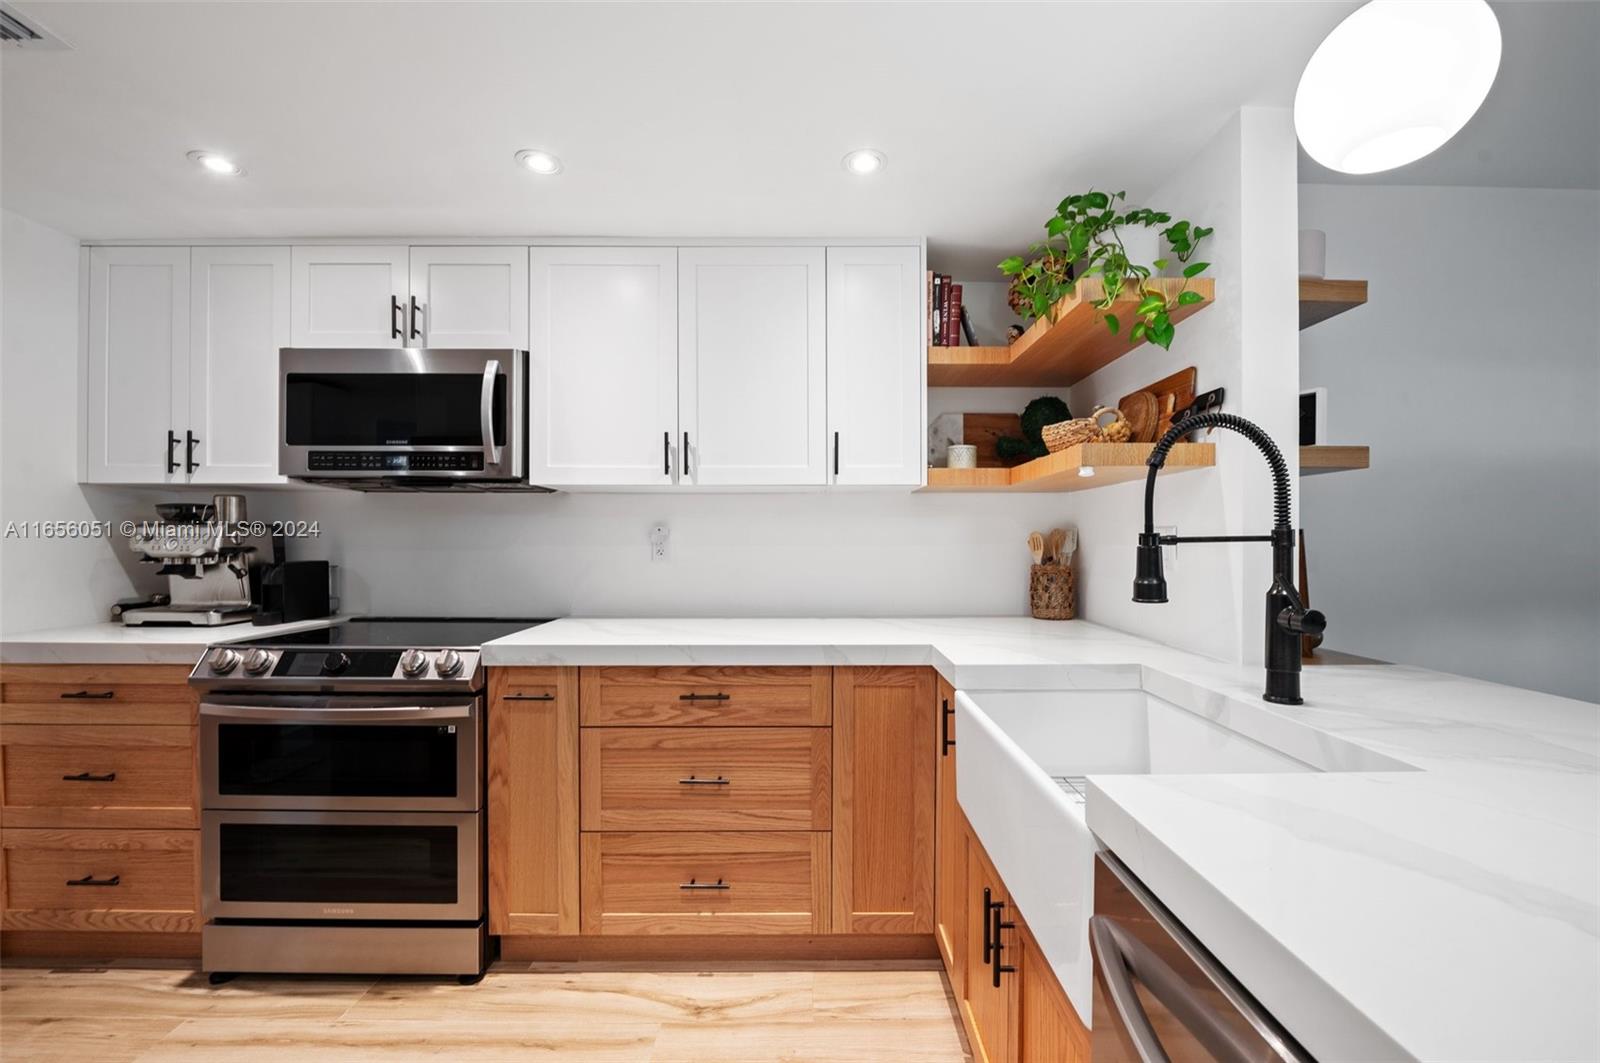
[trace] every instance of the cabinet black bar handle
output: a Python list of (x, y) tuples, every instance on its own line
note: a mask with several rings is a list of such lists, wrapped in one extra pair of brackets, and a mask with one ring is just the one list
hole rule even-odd
[(403, 310), (398, 297), (391, 295), (391, 334), (393, 338), (404, 339), (404, 330), (402, 326), (403, 316)]
[(678, 780), (680, 785), (691, 786), (730, 786), (732, 781), (720, 775), (712, 779), (705, 779), (692, 775)]
[(941, 728), (941, 756), (948, 756), (949, 750), (957, 744), (950, 736), (950, 725), (954, 712), (948, 699), (942, 699)]
[(835, 430), (833, 442), (833, 472), (836, 478), (839, 474), (840, 468), (840, 433)]
[(663, 475), (670, 477), (671, 471), (670, 431), (664, 431), (663, 436)]
[(98, 773), (86, 771), (74, 774), (67, 774), (62, 776), (62, 781), (85, 782), (99, 783), (115, 781), (117, 776), (116, 772)]
[(692, 879), (687, 883), (680, 884), (680, 889), (685, 890), (727, 890), (731, 889), (731, 884), (726, 883), (720, 878), (714, 883), (699, 883), (696, 879)]
[(1000, 987), (1002, 973), (1015, 973), (1016, 966), (1003, 964), (1001, 958), (1004, 947), (1002, 939), (1002, 931), (1006, 929), (1014, 929), (1016, 924), (1002, 919), (1001, 913), (1006, 906), (1004, 902), (996, 902), (992, 910), (993, 926), (992, 983), (995, 988)]
[(686, 430), (683, 434), (683, 444), (682, 465), (683, 475), (687, 478), (690, 474), (690, 453), (689, 434)]
[(173, 473), (177, 471), (179, 464), (175, 456), (175, 449), (179, 441), (178, 437), (175, 432), (169, 429), (167, 436), (167, 456), (166, 461), (168, 474)]
[(186, 430), (186, 471), (192, 473), (198, 469), (199, 465), (194, 458), (194, 449), (200, 441), (190, 430)]
[(58, 695), (59, 699), (78, 700), (87, 700), (91, 699), (104, 700), (112, 699), (115, 695), (115, 691), (111, 690), (93, 692), (85, 690), (70, 692), (63, 692)]
[(102, 879), (96, 878), (92, 873), (80, 879), (66, 880), (65, 885), (72, 887), (114, 887), (120, 885), (120, 875), (113, 875), (108, 878)]
[(682, 694), (677, 698), (681, 701), (717, 701), (719, 702), (731, 700), (731, 695), (719, 692), (710, 694), (692, 693)]
[(545, 694), (509, 694), (504, 696), (504, 700), (509, 701), (534, 701), (547, 702), (556, 700), (556, 695), (547, 693)]
[(410, 312), (411, 316), (410, 335), (411, 338), (420, 338), (422, 334), (418, 326), (419, 319), (422, 311), (414, 294), (410, 298)]
[(983, 963), (991, 962), (993, 947), (992, 931), (993, 927), (991, 917), (994, 907), (991, 888), (985, 887), (983, 891), (983, 908), (982, 921), (984, 938), (983, 943)]

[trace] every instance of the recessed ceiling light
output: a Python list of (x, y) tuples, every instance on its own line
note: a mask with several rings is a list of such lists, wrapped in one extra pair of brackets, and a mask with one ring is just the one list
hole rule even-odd
[(1361, 175), (1389, 170), (1424, 157), (1452, 138), (1478, 110), (1493, 85), (1501, 57), (1501, 33), (1495, 14), (1483, 0), (1372, 0), (1336, 26), (1311, 56), (1298, 85), (1293, 109), (1299, 142), (1314, 160), (1336, 171)]
[(187, 153), (187, 158), (194, 162), (209, 173), (224, 176), (240, 176), (244, 175), (244, 170), (229, 158), (214, 152), (197, 150)]
[(842, 160), (842, 165), (847, 172), (859, 176), (871, 175), (883, 169), (886, 164), (886, 158), (882, 152), (867, 147), (849, 152)]
[(532, 149), (524, 149), (517, 152), (515, 156), (516, 161), (533, 173), (546, 176), (561, 173), (564, 167), (560, 159), (553, 154), (542, 150)]

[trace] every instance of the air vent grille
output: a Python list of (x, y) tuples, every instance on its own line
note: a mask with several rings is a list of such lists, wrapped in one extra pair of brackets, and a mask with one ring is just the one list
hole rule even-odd
[(36, 22), (25, 17), (9, 4), (0, 3), (0, 42), (17, 47), (46, 50), (66, 49), (66, 44)]

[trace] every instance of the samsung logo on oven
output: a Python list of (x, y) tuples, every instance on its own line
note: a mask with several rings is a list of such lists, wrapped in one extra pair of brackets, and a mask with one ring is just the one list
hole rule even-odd
[(322, 909), (322, 913), (330, 915), (341, 914), (354, 914), (356, 909), (347, 907), (326, 907)]

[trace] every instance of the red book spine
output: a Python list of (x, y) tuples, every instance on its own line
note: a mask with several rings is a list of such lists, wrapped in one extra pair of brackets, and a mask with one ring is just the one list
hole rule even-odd
[(962, 304), (962, 284), (953, 284), (951, 289), (950, 314), (946, 329), (948, 336), (948, 346), (960, 346), (960, 330), (959, 323), (961, 318)]

